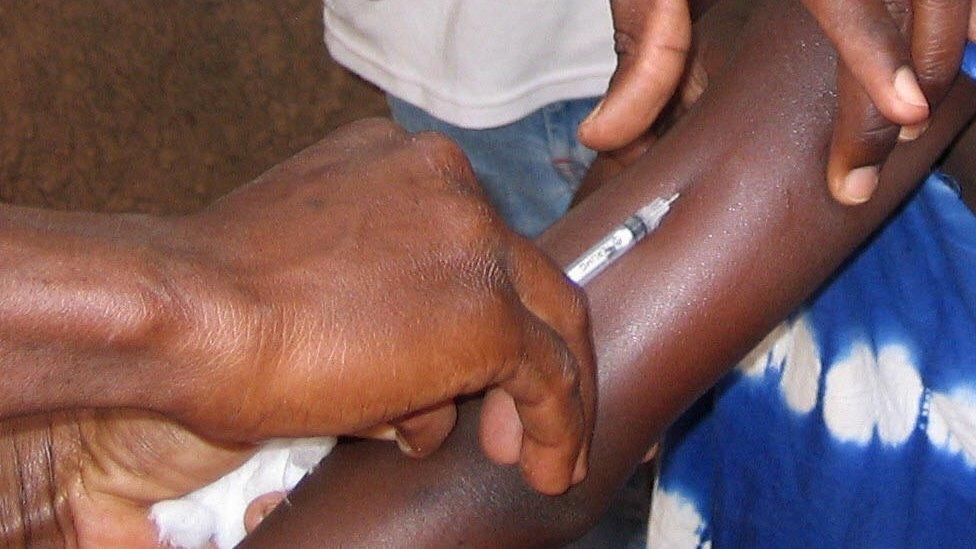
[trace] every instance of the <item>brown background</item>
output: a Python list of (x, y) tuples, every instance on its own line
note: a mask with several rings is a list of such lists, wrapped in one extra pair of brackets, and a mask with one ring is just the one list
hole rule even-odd
[(118, 0), (4, 0), (0, 5), (0, 201), (68, 209), (172, 213), (191, 211), (246, 181), (324, 135), (331, 128), (354, 119), (386, 113), (380, 94), (331, 62), (322, 42), (321, 0), (231, 1), (168, 0), (161, 2)]

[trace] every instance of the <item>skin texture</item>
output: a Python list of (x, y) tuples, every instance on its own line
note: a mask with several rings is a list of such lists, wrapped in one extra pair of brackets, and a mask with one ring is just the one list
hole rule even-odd
[[(878, 187), (879, 168), (898, 140), (914, 140), (928, 127), (930, 110), (943, 99), (958, 70), (968, 30), (970, 40), (976, 37), (976, 2), (968, 0), (802, 0), (838, 49), (842, 63), (836, 68), (840, 108), (835, 125), (826, 172), (830, 192), (841, 204), (854, 205), (868, 201)], [(582, 142), (599, 151), (631, 150), (667, 105), (682, 79), (692, 78), (694, 65), (685, 64), (693, 47), (690, 16), (709, 3), (684, 0), (612, 0), (618, 66), (606, 97), (579, 129)]]
[(933, 2), (928, 0), (863, 1), (833, 2), (826, 0), (803, 0), (805, 4), (837, 46), (843, 63), (838, 67), (837, 79), (841, 105), (831, 144), (831, 153), (827, 174), (831, 192), (843, 204), (856, 204), (868, 200), (877, 186), (880, 165), (897, 141), (915, 140), (927, 128), (929, 107), (939, 104), (957, 74), (966, 40), (970, 12), (976, 5), (972, 0), (950, 0)]
[(435, 135), (410, 136), (388, 121), (367, 121), (344, 128), (201, 212), (176, 218), (58, 213), (11, 207), (0, 208), (0, 243), (6, 258), (0, 270), (0, 413), (7, 475), (21, 475), (0, 498), (0, 539), (133, 546), (152, 542), (153, 532), (145, 517), (149, 504), (190, 492), (232, 470), (253, 452), (253, 443), (270, 437), (349, 434), (392, 423), (404, 451), (417, 458), (434, 450), (455, 424), (454, 397), (496, 387), (518, 400), (518, 411), (485, 422), (512, 421), (516, 428), (485, 437), (486, 448), (517, 448), (509, 463), (518, 463), (528, 484), (544, 493), (558, 494), (583, 477), (595, 408), (595, 379), (585, 297), (532, 243), (509, 231), (488, 206), (459, 148)]
[[(831, 203), (820, 182), (832, 113), (831, 83), (823, 77), (834, 64), (811, 24), (793, 5), (766, 10), (766, 20), (745, 34), (754, 37), (726, 78), (718, 80), (709, 95), (649, 155), (597, 193), (542, 241), (560, 261), (567, 261), (640, 204), (676, 188), (686, 189), (682, 200), (660, 232), (588, 288), (592, 298), (601, 368), (601, 413), (593, 457), (597, 466), (590, 478), (559, 499), (530, 493), (512, 471), (488, 465), (478, 449), (478, 402), (461, 407), (459, 428), (441, 452), (422, 462), (406, 461), (388, 446), (360, 443), (339, 450), (318, 476), (289, 498), (290, 504), (258, 530), (254, 542), (286, 545), (349, 542), (442, 546), (447, 543), (534, 545), (559, 542), (576, 535), (599, 515), (605, 501), (668, 422), (831, 271), (905, 194), (972, 111), (973, 89), (967, 85), (954, 91), (926, 135), (909, 148), (896, 151), (886, 171), (885, 201), (848, 212)], [(116, 545), (148, 540), (144, 522), (146, 501), (185, 491), (237, 463), (248, 448), (212, 445), (158, 416), (133, 412), (89, 412), (5, 421), (2, 451), (8, 488), (0, 500), (0, 522), (5, 542), (78, 541)], [(105, 538), (107, 520), (129, 537)], [(770, 24), (782, 30), (774, 36), (758, 30)]]
[(691, 47), (692, 33), (691, 8), (689, 0), (610, 0), (614, 29), (614, 40), (618, 63), (606, 95), (580, 127), (579, 136), (583, 143), (597, 151), (611, 151), (625, 147), (646, 132), (673, 96), (679, 85)]
[(692, 31), (693, 36), (691, 53), (675, 96), (654, 122), (653, 126), (639, 137), (620, 149), (600, 152), (574, 196), (573, 205), (577, 205), (603, 184), (646, 153), (653, 143), (696, 103), (709, 84), (709, 79), (719, 76), (738, 47), (738, 36), (744, 24), (748, 21), (755, 4), (754, 0), (728, 0), (719, 3), (698, 1), (691, 4), (693, 17), (695, 21)]
[(147, 516), (149, 505), (160, 499), (177, 497), (214, 480), (242, 463), (252, 452), (248, 445), (216, 444), (201, 438), (162, 416), (131, 410), (74, 410), (7, 420), (0, 424), (0, 463), (4, 464), (4, 489), (0, 498), (0, 542), (5, 546), (155, 547), (155, 530)]
[(875, 200), (854, 208), (838, 205), (829, 194), (823, 179), (835, 113), (834, 54), (812, 18), (796, 1), (764, 4), (743, 34), (744, 45), (729, 69), (711, 85), (701, 101), (645, 157), (596, 192), (541, 238), (542, 247), (564, 264), (646, 201), (681, 189), (682, 196), (661, 228), (587, 287), (599, 366), (599, 410), (588, 478), (559, 498), (542, 497), (523, 488), (511, 471), (492, 466), (477, 451), (476, 402), (461, 407), (458, 427), (436, 455), (414, 463), (373, 442), (340, 446), (244, 544), (248, 546), (318, 546), (322, 544), (360, 546), (538, 546), (558, 544), (579, 535), (600, 516), (605, 503), (671, 421), (830, 275), (908, 194), (976, 109), (976, 90), (969, 81), (957, 83), (933, 117), (929, 131), (913, 143), (899, 146), (887, 161)]

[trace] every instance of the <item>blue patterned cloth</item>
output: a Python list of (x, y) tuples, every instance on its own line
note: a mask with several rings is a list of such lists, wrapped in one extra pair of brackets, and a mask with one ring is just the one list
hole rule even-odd
[(933, 174), (906, 205), (815, 297), (778, 328), (672, 428), (665, 440), (652, 508), (648, 542), (652, 547), (976, 547), (976, 218), (961, 200), (955, 182), (945, 175)]
[[(809, 302), (770, 334), (736, 369), (696, 404), (670, 430), (664, 441), (648, 532), (649, 547), (976, 547), (976, 217), (962, 202), (956, 182), (938, 172), (929, 177), (911, 199)], [(976, 80), (976, 44), (967, 43), (960, 72)]]

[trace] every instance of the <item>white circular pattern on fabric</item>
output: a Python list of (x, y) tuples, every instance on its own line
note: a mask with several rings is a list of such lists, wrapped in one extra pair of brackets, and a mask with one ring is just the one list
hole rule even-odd
[(883, 443), (891, 445), (904, 443), (909, 437), (917, 424), (923, 388), (919, 373), (907, 349), (899, 345), (886, 346), (876, 355), (865, 342), (858, 342), (853, 345), (849, 356), (833, 365), (826, 375), (823, 414), (827, 428), (834, 437), (842, 441), (867, 445), (875, 432)]
[(654, 493), (648, 529), (648, 541), (647, 546), (651, 548), (676, 549), (711, 548), (710, 541), (702, 539), (705, 528), (704, 520), (693, 503), (678, 493), (670, 492), (656, 488)]
[(778, 325), (739, 365), (739, 369), (744, 375), (752, 377), (762, 377), (768, 369), (776, 369), (781, 372), (780, 389), (786, 403), (791, 410), (801, 414), (809, 413), (816, 407), (822, 363), (819, 349), (807, 317), (804, 315)]
[(938, 393), (931, 393), (928, 403), (928, 424), (926, 433), (931, 443), (936, 447), (955, 455), (961, 455), (967, 465), (971, 467), (976, 467), (976, 398), (968, 391), (958, 391), (950, 395)]
[(817, 401), (819, 382), (822, 366), (819, 348), (814, 340), (812, 331), (804, 316), (791, 326), (788, 349), (785, 358), (781, 383), (781, 389), (788, 406), (794, 411), (800, 413), (810, 413), (814, 408)]

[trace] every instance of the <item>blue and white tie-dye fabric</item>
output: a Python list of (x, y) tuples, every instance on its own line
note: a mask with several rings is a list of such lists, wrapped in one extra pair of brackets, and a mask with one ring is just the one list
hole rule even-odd
[(817, 295), (775, 331), (728, 376), (677, 423), (667, 435), (651, 512), (649, 543), (653, 547), (739, 546), (780, 547), (933, 547), (976, 546), (976, 216), (963, 204), (953, 181), (945, 175), (931, 175), (905, 207)]

